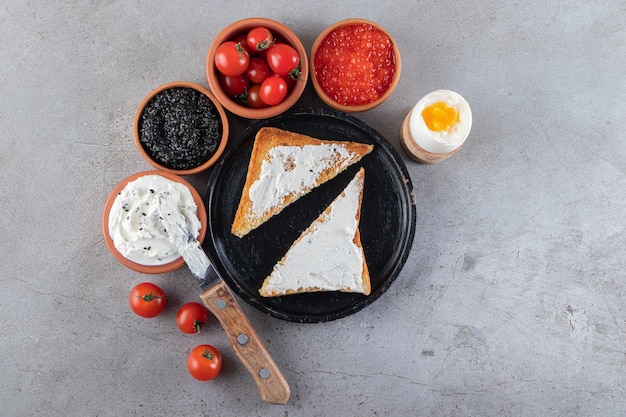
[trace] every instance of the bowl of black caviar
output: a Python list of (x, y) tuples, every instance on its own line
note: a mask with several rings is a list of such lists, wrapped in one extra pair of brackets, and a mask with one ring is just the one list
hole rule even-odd
[(191, 82), (177, 81), (162, 85), (153, 90), (144, 98), (135, 114), (133, 132), (136, 146), (147, 162), (157, 169), (179, 175), (190, 175), (202, 172), (216, 163), (226, 148), (229, 132), (228, 119), (222, 106), (211, 92), (201, 86)]

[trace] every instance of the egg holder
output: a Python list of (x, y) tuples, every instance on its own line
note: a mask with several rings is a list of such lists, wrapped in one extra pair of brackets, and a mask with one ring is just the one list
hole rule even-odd
[(464, 143), (461, 143), (458, 147), (451, 151), (444, 153), (435, 153), (427, 151), (418, 145), (411, 132), (410, 125), (410, 121), (413, 110), (411, 110), (405, 118), (401, 127), (401, 144), (403, 149), (411, 159), (417, 162), (425, 164), (435, 164), (444, 160), (459, 151), (462, 147)]

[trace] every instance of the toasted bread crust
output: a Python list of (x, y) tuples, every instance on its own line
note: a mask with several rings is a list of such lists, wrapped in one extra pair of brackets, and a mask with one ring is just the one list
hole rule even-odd
[[(362, 288), (351, 288), (345, 287), (337, 289), (343, 292), (358, 292), (368, 296), (371, 292), (371, 282), (368, 268), (360, 237), (360, 229), (359, 229), (361, 213), (361, 206), (363, 195), (363, 188), (361, 188), (358, 199), (358, 209), (355, 215), (357, 226), (353, 240), (353, 243), (360, 249), (363, 261), (361, 275), (362, 283)], [(286, 289), (282, 291), (278, 291), (269, 289), (271, 282), (270, 275), (264, 281), (259, 291), (260, 295), (264, 297), (273, 297), (296, 294), (326, 291), (325, 289), (313, 286)], [(291, 246), (290, 249), (297, 245), (306, 236), (331, 212), (331, 204), (325, 210), (299, 237)], [(364, 181), (364, 170), (362, 167), (355, 176), (360, 176), (361, 181)], [(284, 256), (278, 263), (279, 266), (283, 264), (289, 252), (289, 249)]]
[[(316, 187), (335, 177), (349, 166), (357, 162), (364, 156), (372, 151), (373, 145), (354, 142), (322, 140), (308, 136), (272, 127), (263, 127), (257, 132), (239, 205), (235, 215), (231, 230), (234, 235), (242, 237), (281, 211), (287, 206)], [(347, 165), (340, 167), (340, 159), (331, 167), (322, 171), (317, 178), (313, 187), (306, 187), (296, 190), (285, 196), (281, 202), (260, 215), (255, 215), (252, 211), (252, 202), (249, 195), (250, 187), (260, 176), (263, 162), (271, 150), (278, 146), (324, 145), (335, 144), (345, 147), (349, 151), (351, 156)]]

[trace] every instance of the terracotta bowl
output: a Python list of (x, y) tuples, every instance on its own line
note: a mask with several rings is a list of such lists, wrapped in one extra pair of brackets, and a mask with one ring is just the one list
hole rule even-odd
[[(202, 86), (193, 83), (181, 81), (177, 81), (161, 85), (149, 93), (142, 101), (136, 112), (134, 119), (133, 128), (134, 141), (139, 151), (146, 161), (155, 168), (167, 172), (173, 173), (179, 175), (190, 175), (199, 173), (207, 169), (216, 163), (223, 153), (227, 144), (229, 132), (229, 126), (226, 114), (222, 106), (212, 93)], [(216, 109), (218, 118), (221, 122), (221, 134), (217, 149), (208, 159), (198, 165), (189, 167), (184, 169), (176, 169), (165, 165), (164, 162), (153, 158), (144, 145), (141, 140), (141, 121), (142, 115), (146, 107), (156, 95), (170, 89), (176, 88), (189, 88), (197, 91), (204, 95), (212, 102)]]
[[(310, 54), (310, 74), (313, 85), (316, 92), (322, 101), (331, 107), (344, 112), (360, 112), (372, 109), (379, 105), (391, 96), (397, 85), (400, 77), (401, 69), (401, 58), (399, 49), (394, 39), (386, 30), (376, 23), (363, 19), (355, 18), (340, 21), (328, 27), (317, 37), (312, 46)], [(386, 91), (374, 101), (368, 102), (363, 104), (347, 105), (338, 102), (327, 94), (322, 87), (319, 77), (315, 70), (315, 58), (320, 46), (327, 36), (336, 29), (352, 25), (369, 25), (379, 30), (387, 36), (391, 42), (392, 46), (395, 63), (395, 70), (393, 78)]]
[(180, 257), (168, 263), (156, 266), (139, 264), (126, 258), (117, 250), (109, 233), (109, 215), (114, 201), (117, 196), (129, 182), (133, 181), (140, 177), (147, 175), (159, 175), (173, 181), (178, 182), (186, 186), (190, 191), (197, 206), (197, 215), (201, 225), (198, 236), (198, 240), (201, 244), (206, 236), (207, 226), (207, 216), (205, 207), (202, 198), (192, 185), (182, 178), (177, 175), (168, 172), (160, 171), (147, 171), (134, 174), (121, 181), (111, 192), (105, 202), (102, 217), (102, 230), (105, 242), (108, 248), (116, 260), (125, 266), (137, 272), (151, 274), (160, 274), (170, 272), (179, 268), (185, 264), (184, 258)]
[[(293, 106), (304, 92), (308, 78), (309, 69), (307, 52), (302, 43), (292, 30), (280, 23), (270, 19), (262, 18), (247, 18), (233, 23), (222, 30), (214, 39), (207, 54), (206, 65), (206, 73), (209, 86), (214, 95), (226, 109), (239, 116), (250, 119), (260, 119), (269, 118), (281, 114)], [(215, 55), (218, 46), (225, 42), (247, 33), (256, 26), (262, 26), (267, 28), (279, 39), (295, 48), (300, 58), (300, 78), (282, 102), (276, 105), (259, 109), (251, 108), (239, 103), (225, 93), (219, 82), (217, 70), (214, 63)]]

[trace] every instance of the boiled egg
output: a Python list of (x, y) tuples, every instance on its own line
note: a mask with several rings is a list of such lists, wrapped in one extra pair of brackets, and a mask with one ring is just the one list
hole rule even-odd
[(413, 109), (410, 118), (410, 132), (413, 139), (419, 147), (429, 152), (439, 154), (451, 152), (460, 147), (468, 137), (472, 124), (472, 116), (469, 104), (460, 94), (449, 90), (437, 90), (428, 94), (419, 100)]

